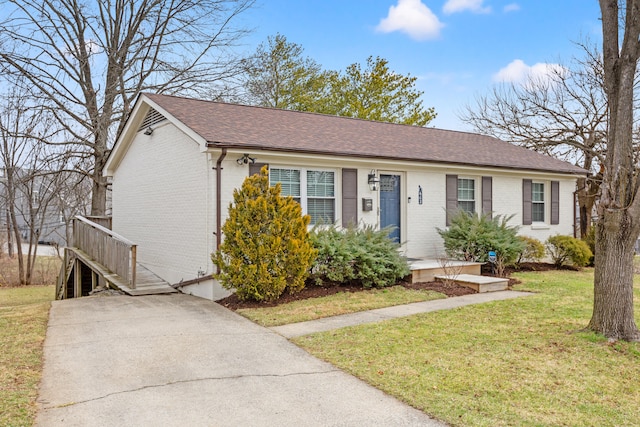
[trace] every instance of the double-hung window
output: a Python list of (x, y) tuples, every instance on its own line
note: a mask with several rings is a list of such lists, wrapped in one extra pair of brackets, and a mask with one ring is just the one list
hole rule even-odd
[(311, 224), (333, 224), (335, 221), (335, 172), (330, 171), (306, 169), (302, 168), (298, 169), (291, 168), (289, 169), (272, 167), (269, 172), (270, 182), (270, 186), (280, 182), (282, 190), (281, 193), (284, 196), (291, 196), (301, 205), (303, 213), (311, 215)]
[(545, 198), (544, 183), (534, 182), (532, 184), (532, 196), (531, 201), (532, 203), (531, 218), (533, 222), (545, 222)]
[(458, 178), (458, 207), (459, 209), (469, 213), (475, 213), (475, 180), (468, 178)]
[(301, 175), (300, 170), (292, 169), (279, 169), (271, 168), (269, 171), (270, 185), (273, 186), (277, 183), (281, 183), (281, 195), (286, 196), (290, 196), (299, 203), (301, 202)]

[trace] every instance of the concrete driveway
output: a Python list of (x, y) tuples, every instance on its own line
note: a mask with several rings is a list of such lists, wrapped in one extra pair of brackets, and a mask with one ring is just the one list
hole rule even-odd
[(133, 297), (119, 296), (83, 298), (53, 302), (44, 350), (44, 369), (38, 401), (37, 426), (287, 426), (441, 426), (421, 412), (392, 398), (328, 364), (311, 356), (274, 332), (259, 326), (212, 302), (183, 294)]

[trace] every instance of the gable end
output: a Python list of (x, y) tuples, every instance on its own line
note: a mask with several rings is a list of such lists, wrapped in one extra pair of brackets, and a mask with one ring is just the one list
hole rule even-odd
[(156, 110), (154, 108), (150, 107), (146, 115), (137, 131), (138, 132), (142, 131), (150, 127), (167, 120), (167, 118)]

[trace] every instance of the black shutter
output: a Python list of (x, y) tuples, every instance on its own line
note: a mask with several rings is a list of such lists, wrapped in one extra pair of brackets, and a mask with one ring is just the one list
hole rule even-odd
[(482, 214), (491, 217), (492, 211), (492, 177), (488, 176), (484, 176), (486, 177), (482, 177)]
[(458, 207), (458, 175), (446, 175), (446, 225), (449, 226), (451, 217), (454, 214)]
[(523, 225), (532, 225), (532, 180), (528, 179), (523, 179), (523, 188), (522, 192), (523, 206)]
[(256, 174), (260, 173), (262, 167), (269, 164), (263, 163), (253, 163), (249, 164), (249, 176), (254, 176), (252, 175)]
[(560, 219), (559, 210), (559, 181), (551, 181), (551, 225), (555, 225), (559, 224)]
[(358, 219), (357, 187), (357, 169), (342, 169), (342, 226), (346, 227), (350, 225), (357, 225)]

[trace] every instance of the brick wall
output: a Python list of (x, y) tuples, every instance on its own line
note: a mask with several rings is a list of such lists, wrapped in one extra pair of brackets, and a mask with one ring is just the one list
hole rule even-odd
[(171, 283), (196, 278), (199, 270), (211, 273), (209, 254), (212, 248), (212, 197), (208, 185), (210, 170), (207, 156), (199, 151), (199, 145), (187, 137), (174, 126), (167, 124), (156, 128), (151, 136), (138, 133), (113, 178), (113, 230), (138, 244), (138, 259), (148, 268)]
[[(151, 136), (138, 133), (113, 178), (113, 230), (139, 244), (138, 254), (140, 261), (157, 274), (172, 283), (196, 278), (199, 271), (210, 276), (215, 270), (209, 256), (216, 248), (215, 226), (216, 164), (220, 151), (204, 153), (199, 145), (170, 123), (157, 127)], [(545, 182), (545, 192), (550, 193), (550, 180), (560, 180), (560, 225), (535, 224), (521, 227), (520, 233), (544, 240), (554, 234), (573, 234), (573, 194), (576, 180), (565, 177), (531, 173), (523, 175), (517, 171), (479, 170), (459, 167), (365, 160), (263, 152), (247, 152), (260, 163), (267, 163), (274, 167), (289, 167), (318, 168), (336, 171), (336, 222), (341, 224), (341, 167), (358, 169), (358, 218), (360, 223), (379, 226), (379, 191), (371, 191), (366, 178), (372, 169), (379, 173), (401, 175), (401, 205), (403, 250), (408, 257), (443, 257), (442, 240), (435, 228), (445, 228), (445, 175), (450, 174), (476, 179), (476, 208), (481, 209), (481, 176), (493, 177), (493, 211), (498, 214), (514, 214), (512, 225), (522, 224), (522, 178)], [(222, 224), (226, 220), (228, 207), (232, 200), (234, 188), (239, 188), (249, 172), (247, 165), (235, 162), (245, 151), (229, 151), (222, 165)], [(214, 299), (225, 294), (218, 283), (195, 286), (197, 293)], [(362, 211), (362, 198), (372, 198), (373, 210), (369, 212)], [(550, 214), (550, 200), (546, 200), (547, 218)], [(422, 205), (418, 202), (420, 186), (422, 190)]]

